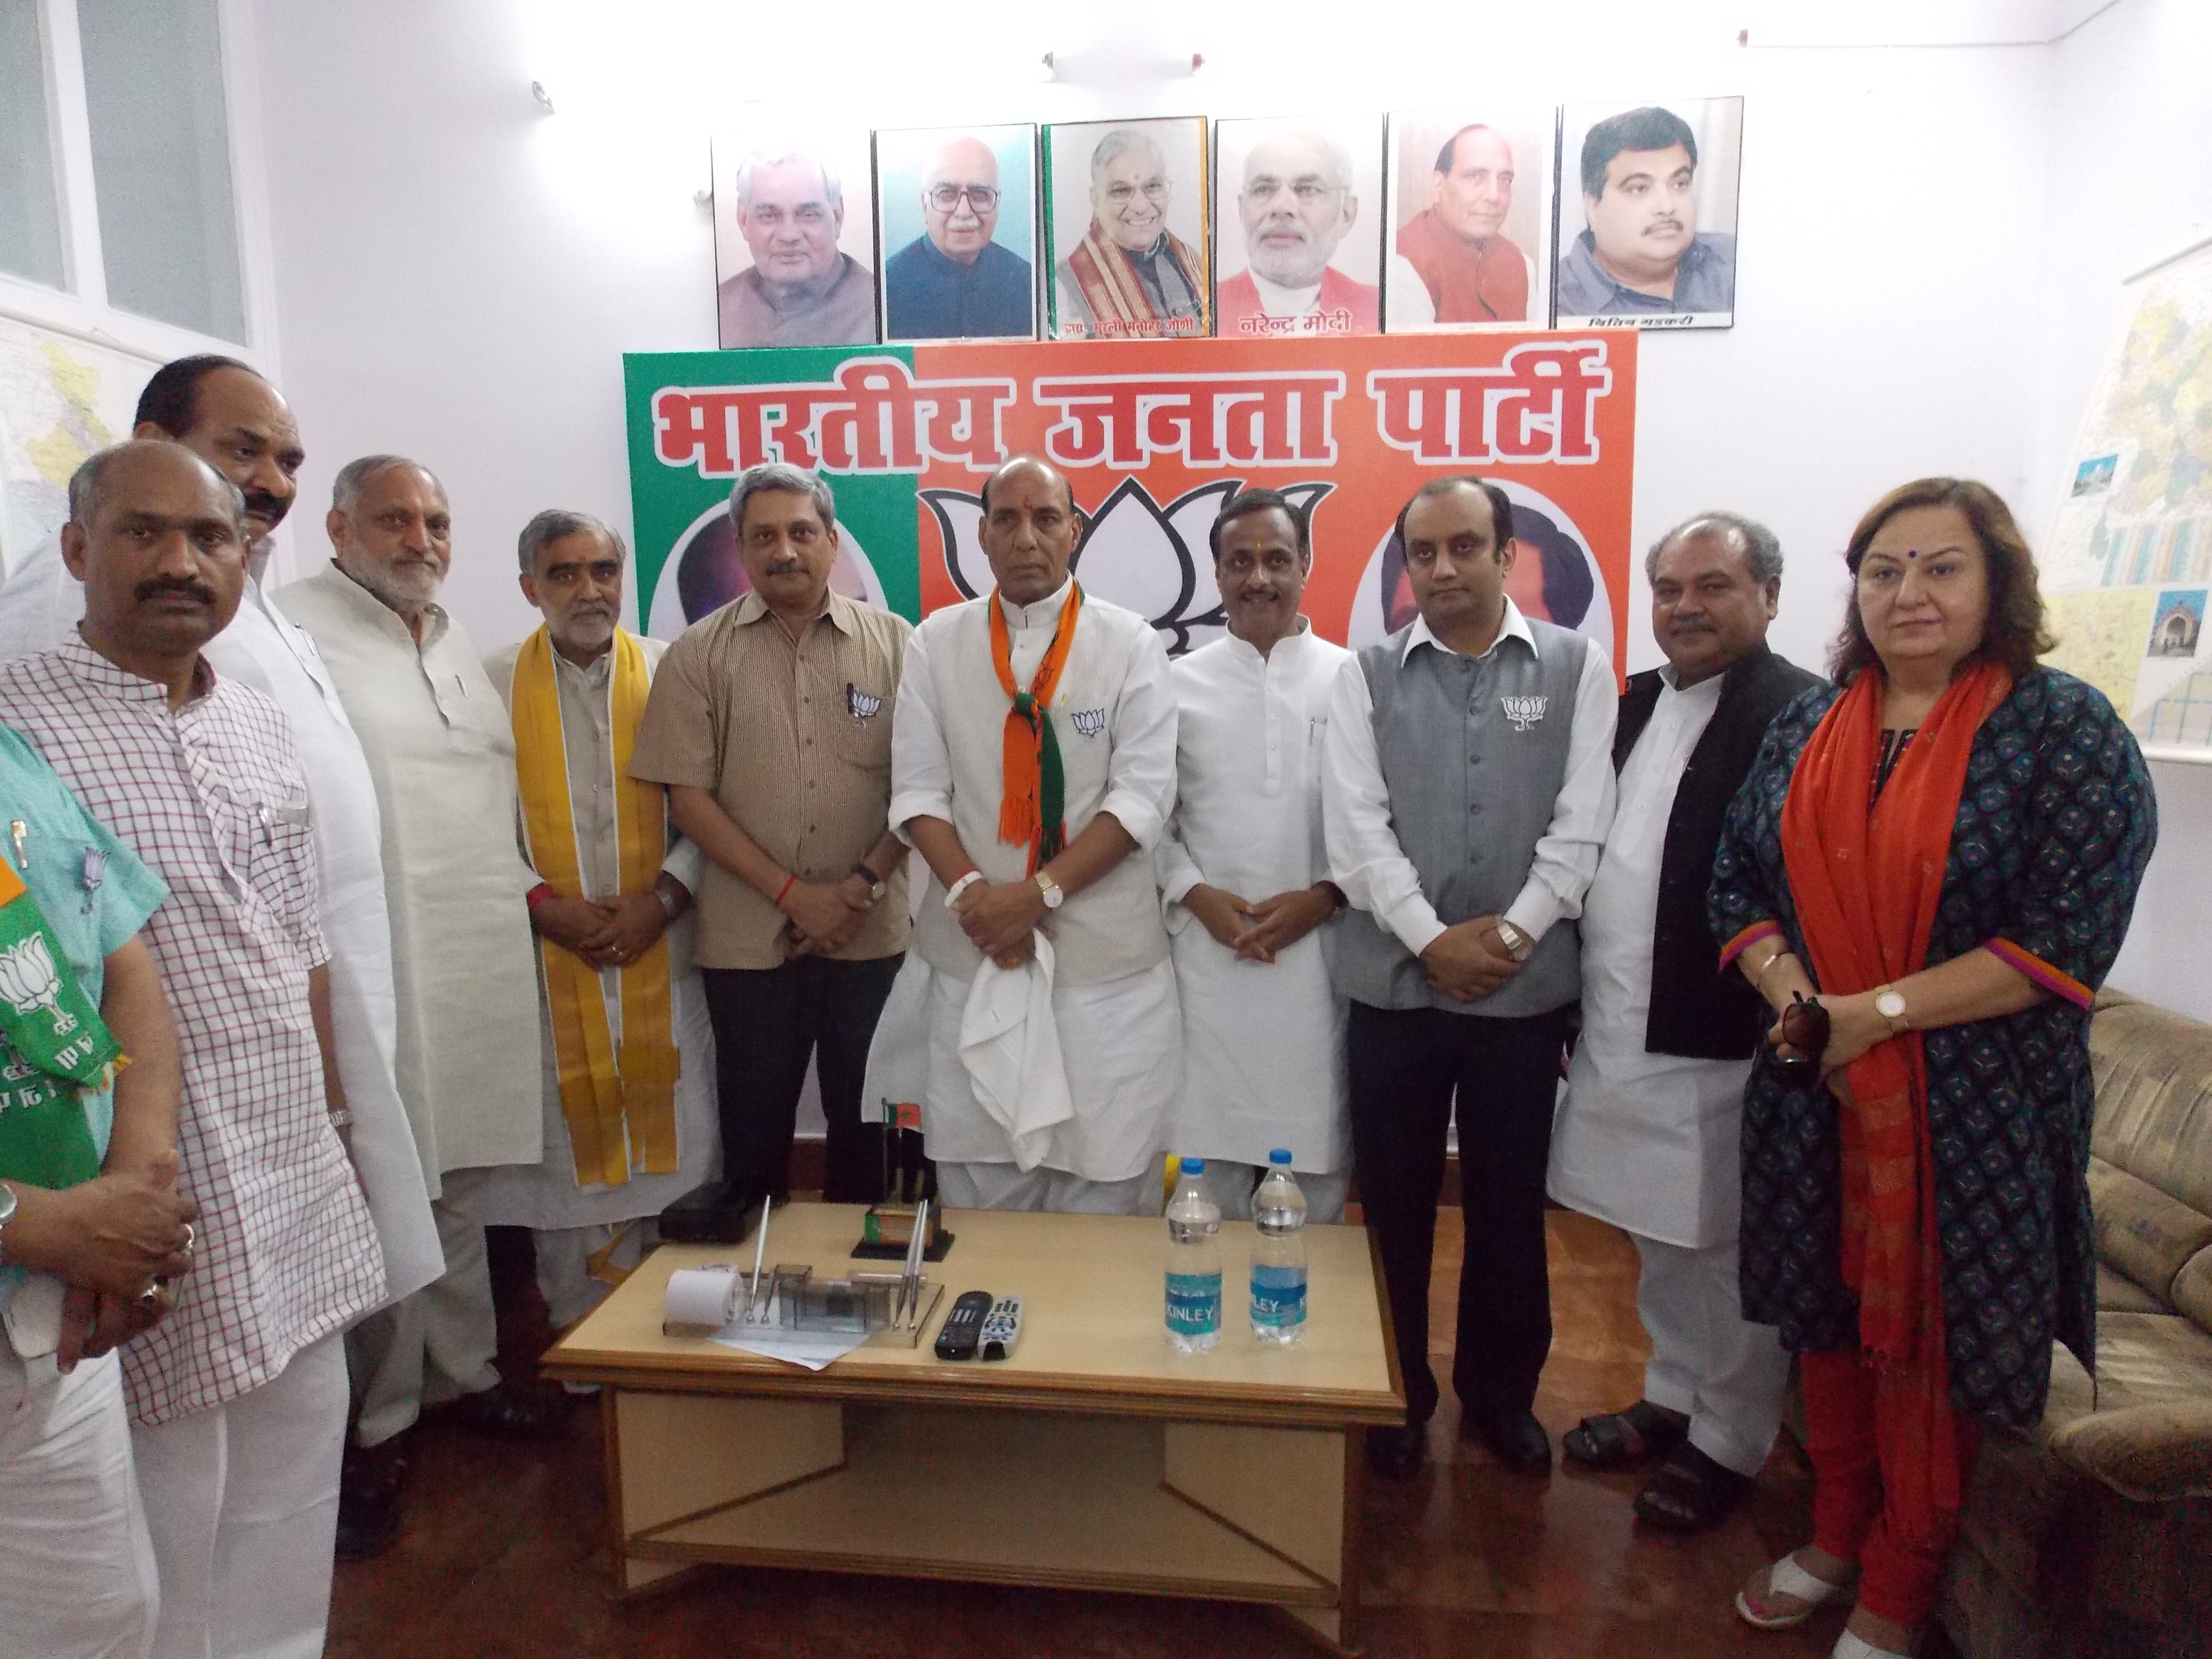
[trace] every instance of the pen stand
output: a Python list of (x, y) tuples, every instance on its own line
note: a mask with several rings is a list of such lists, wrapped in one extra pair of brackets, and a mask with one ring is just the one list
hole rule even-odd
[[(904, 1261), (910, 1247), (917, 1205), (884, 1203), (872, 1206), (864, 1216), (862, 1237), (851, 1253), (859, 1259)], [(941, 1209), (932, 1204), (922, 1259), (933, 1262), (944, 1261), (957, 1236), (941, 1224)]]
[(784, 1329), (872, 1337), (886, 1334), (893, 1342), (915, 1346), (942, 1295), (942, 1286), (924, 1275), (919, 1279), (912, 1303), (901, 1308), (902, 1273), (857, 1272), (841, 1279), (817, 1279), (808, 1266), (778, 1266), (774, 1274), (774, 1321)]

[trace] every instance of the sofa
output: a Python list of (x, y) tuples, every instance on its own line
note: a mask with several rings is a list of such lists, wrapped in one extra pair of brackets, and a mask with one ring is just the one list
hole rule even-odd
[(2101, 1655), (2149, 1659), (2212, 1655), (2212, 1027), (2112, 991), (2098, 998), (2090, 1031), (2098, 1097), (2089, 1176), (2099, 1249), (2096, 1381), (2063, 1348), (2057, 1350), (2046, 1414), (2031, 1434), (1986, 1434), (1968, 1487), (1960, 1540), (1941, 1591), (1937, 1617), (1954, 1645), (1971, 1659), (2039, 1659)]

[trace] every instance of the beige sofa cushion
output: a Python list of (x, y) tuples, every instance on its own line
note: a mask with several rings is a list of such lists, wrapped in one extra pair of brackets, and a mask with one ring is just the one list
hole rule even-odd
[(2203, 1215), (2212, 1215), (2212, 1026), (2109, 990), (2100, 996), (2089, 1036), (2098, 1094), (2092, 1148), (2099, 1158), (2152, 1185)]
[(2175, 1308), (2208, 1332), (2212, 1332), (2212, 1249), (2198, 1252), (2176, 1274), (2169, 1292)]
[(2096, 1304), (2100, 1316), (2106, 1311), (2147, 1313), (2162, 1313), (2172, 1310), (2162, 1299), (2100, 1260), (2096, 1273)]
[(2094, 1207), (2098, 1251), (2103, 1260), (2155, 1295), (2165, 1297), (2182, 1266), (2212, 1242), (2212, 1217), (2197, 1212), (2142, 1178), (2093, 1155), (2087, 1175)]

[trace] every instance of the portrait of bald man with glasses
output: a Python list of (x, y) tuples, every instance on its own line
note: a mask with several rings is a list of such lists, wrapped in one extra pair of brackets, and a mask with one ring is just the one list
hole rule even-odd
[(884, 265), (884, 337), (888, 340), (1035, 337), (1035, 268), (1024, 252), (1032, 246), (1035, 128), (1021, 125), (979, 130), (892, 132), (878, 134), (878, 213), (882, 241), (887, 246), (914, 222), (917, 205), (922, 230), (887, 258)]

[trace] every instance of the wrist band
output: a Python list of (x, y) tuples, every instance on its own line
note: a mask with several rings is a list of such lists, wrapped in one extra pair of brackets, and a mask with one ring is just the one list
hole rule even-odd
[(955, 906), (959, 897), (969, 885), (983, 879), (982, 872), (978, 869), (972, 869), (958, 878), (947, 889), (944, 901), (945, 908), (949, 909)]
[(555, 896), (555, 891), (549, 883), (541, 882), (526, 895), (526, 902), (529, 909), (533, 912), (543, 902)]
[(796, 884), (798, 878), (795, 874), (787, 875), (784, 882), (778, 890), (772, 902), (780, 910), (785, 897), (793, 886)]

